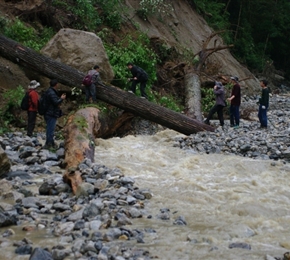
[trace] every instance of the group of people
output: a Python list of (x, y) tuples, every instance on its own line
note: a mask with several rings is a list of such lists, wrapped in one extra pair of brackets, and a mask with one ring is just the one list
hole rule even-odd
[[(230, 110), (229, 108), (230, 116), (230, 127), (239, 128), (240, 120), (240, 113), (239, 109), (241, 104), (241, 88), (238, 77), (232, 76), (230, 78), (232, 86), (231, 95), (227, 99), (230, 103)], [(222, 83), (216, 81), (213, 90), (215, 97), (215, 104), (209, 112), (207, 117), (204, 121), (204, 123), (209, 124), (211, 119), (215, 113), (217, 113), (220, 124), (223, 128), (224, 124), (223, 110), (226, 105), (225, 92), (224, 87)], [(260, 85), (262, 89), (261, 97), (257, 103), (259, 104), (258, 116), (260, 124), (260, 128), (267, 128), (267, 110), (269, 106), (269, 94), (270, 92), (268, 86), (267, 88), (268, 82), (265, 80), (261, 80)]]
[[(55, 144), (54, 137), (57, 120), (61, 115), (61, 110), (60, 106), (62, 102), (66, 99), (66, 95), (64, 92), (60, 97), (57, 88), (59, 82), (55, 79), (50, 80), (50, 86), (46, 92), (46, 107), (44, 117), (46, 124), (46, 141), (44, 147), (48, 149), (51, 148), (57, 148), (57, 145)], [(39, 101), (39, 96), (36, 90), (36, 88), (40, 86), (40, 83), (35, 80), (32, 80), (28, 87), (29, 100), (29, 104), (27, 112), (28, 116), (27, 135), (32, 137), (36, 122), (36, 117), (38, 109)]]
[[(213, 90), (215, 97), (215, 104), (209, 112), (207, 117), (204, 121), (204, 123), (209, 124), (211, 119), (215, 113), (217, 113), (220, 124), (223, 128), (224, 124), (223, 110), (227, 105), (227, 99), (230, 103), (230, 126), (238, 129), (240, 122), (240, 114), (239, 110), (241, 102), (241, 89), (238, 77), (232, 76), (230, 79), (232, 84), (232, 88), (230, 97), (226, 99), (224, 85), (220, 82), (216, 81)], [(45, 148), (56, 148), (56, 145), (54, 141), (54, 136), (57, 119), (62, 115), (60, 105), (66, 98), (66, 94), (59, 95), (57, 88), (59, 82), (55, 79), (50, 80), (50, 88), (46, 91), (47, 103), (47, 108), (44, 114), (44, 118), (46, 123), (46, 137)], [(41, 84), (35, 80), (32, 80), (28, 87), (29, 101), (28, 116), (27, 135), (32, 136), (35, 126), (39, 100), (39, 96), (36, 89)], [(126, 65), (132, 74), (132, 78), (127, 79), (132, 82), (131, 87), (128, 92), (136, 94), (136, 86), (140, 83), (141, 98), (149, 99), (145, 91), (148, 75), (143, 69), (130, 62)], [(262, 95), (258, 102), (259, 106), (258, 117), (261, 124), (260, 128), (267, 128), (267, 110), (269, 106), (269, 95), (268, 82), (265, 80), (261, 80), (260, 85), (262, 89)], [(96, 85), (98, 84), (103, 85), (99, 74), (100, 67), (96, 65), (88, 72), (92, 77), (92, 81), (90, 85), (85, 87), (86, 102), (96, 102)]]
[[(57, 88), (59, 82), (55, 79), (50, 80), (50, 86), (46, 93), (46, 100), (47, 106), (46, 110), (44, 114), (44, 118), (46, 123), (46, 140), (44, 148), (55, 148), (57, 147), (54, 140), (55, 129), (56, 127), (57, 119), (62, 115), (60, 107), (61, 103), (66, 99), (66, 94), (59, 95)], [(40, 87), (40, 83), (33, 79), (28, 86), (29, 103), (27, 112), (28, 116), (27, 135), (31, 137), (33, 134), (34, 129), (36, 124), (36, 120), (39, 102), (39, 95), (35, 88)], [(141, 98), (149, 99), (145, 91), (147, 80), (148, 82), (148, 75), (144, 70), (130, 62), (126, 64), (128, 68), (131, 72), (132, 78), (127, 79), (132, 82), (131, 87), (129, 91), (131, 93), (136, 93), (136, 86), (140, 83)], [(100, 75), (100, 67), (97, 65), (87, 72), (92, 76), (91, 84), (87, 86), (84, 86), (85, 94), (85, 98), (87, 103), (97, 103), (96, 94), (96, 84), (103, 85)]]
[[(148, 74), (141, 68), (135, 65), (131, 62), (128, 62), (127, 65), (128, 70), (132, 73), (132, 78), (128, 78), (128, 81), (132, 82), (130, 88), (127, 92), (136, 94), (136, 90), (137, 84), (140, 84), (141, 99), (142, 98), (148, 99), (148, 95), (147, 95), (145, 90), (148, 79)], [(85, 90), (86, 100), (87, 103), (96, 103), (96, 85), (103, 85), (99, 72), (100, 68), (98, 65), (95, 65), (92, 70), (89, 70), (88, 75), (92, 75), (92, 82), (90, 85), (84, 86)]]

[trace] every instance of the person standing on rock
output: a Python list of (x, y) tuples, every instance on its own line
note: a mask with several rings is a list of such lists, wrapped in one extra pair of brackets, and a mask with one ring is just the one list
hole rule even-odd
[(96, 97), (96, 85), (98, 84), (102, 85), (103, 84), (101, 80), (99, 72), (100, 68), (98, 65), (96, 65), (92, 68), (94, 69), (89, 70), (87, 74), (92, 76), (91, 83), (90, 85), (85, 85), (85, 89), (86, 101), (87, 103), (91, 103), (91, 102), (95, 103), (97, 102)]
[(224, 88), (221, 82), (215, 82), (215, 87), (214, 85), (213, 91), (215, 95), (215, 104), (211, 109), (205, 121), (203, 122), (209, 125), (210, 124), (210, 120), (215, 113), (217, 113), (220, 124), (220, 126), (224, 127), (223, 108), (226, 106), (225, 101), (225, 93)]
[(62, 113), (60, 107), (61, 104), (66, 97), (66, 94), (62, 94), (60, 98), (57, 90), (58, 82), (55, 78), (50, 81), (50, 86), (48, 90), (46, 92), (46, 110), (44, 116), (44, 118), (46, 122), (46, 142), (44, 148), (46, 149), (53, 148), (57, 148), (55, 143), (54, 140), (55, 126), (56, 128), (57, 118), (59, 118), (60, 117)]
[(141, 68), (137, 66), (130, 62), (127, 64), (128, 69), (131, 71), (133, 78), (129, 78), (128, 80), (132, 82), (131, 87), (128, 91), (128, 92), (136, 94), (136, 87), (139, 82), (140, 84), (141, 99), (142, 98), (149, 99), (145, 91), (146, 85), (148, 80), (148, 76), (146, 72)]
[(267, 110), (269, 106), (269, 88), (267, 87), (268, 83), (266, 80), (261, 80), (260, 83), (260, 85), (262, 89), (262, 93), (258, 103), (259, 103), (258, 117), (261, 125), (260, 124), (260, 128), (267, 128)]
[(233, 76), (229, 79), (231, 79), (231, 82), (233, 85), (231, 93), (231, 97), (227, 99), (230, 101), (230, 126), (235, 128), (239, 128), (240, 118), (240, 114), (239, 109), (241, 102), (241, 90), (240, 86), (238, 82), (239, 81), (238, 77), (234, 76)]
[(37, 112), (38, 110), (38, 104), (39, 96), (36, 90), (37, 87), (40, 86), (40, 83), (35, 80), (32, 80), (29, 85), (28, 88), (28, 111), (27, 109), (28, 119), (27, 132), (27, 136), (31, 137), (33, 134), (34, 128), (35, 128)]

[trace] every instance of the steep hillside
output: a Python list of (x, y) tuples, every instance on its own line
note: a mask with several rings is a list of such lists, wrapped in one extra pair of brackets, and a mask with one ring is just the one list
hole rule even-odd
[[(187, 48), (196, 53), (202, 50), (202, 45), (214, 31), (210, 28), (202, 17), (196, 13), (186, 0), (175, 1), (171, 1), (174, 11), (168, 16), (163, 16), (161, 20), (157, 16), (148, 17), (147, 22), (138, 17), (134, 12), (138, 7), (138, 1), (134, 0), (126, 0), (126, 4), (130, 7), (132, 20), (136, 23), (140, 25), (140, 30), (147, 33), (152, 38), (158, 38), (163, 42), (171, 47), (173, 46), (182, 50), (182, 47)], [(241, 79), (241, 83), (244, 87), (244, 91), (248, 92), (252, 92), (259, 89), (259, 82), (249, 70), (243, 66), (233, 57), (228, 49), (214, 53), (208, 60), (207, 63), (208, 68), (205, 68), (205, 72), (207, 72), (209, 77), (211, 76), (222, 75), (228, 76), (235, 75)], [(217, 36), (212, 38), (208, 47), (211, 48), (218, 46), (223, 46), (224, 44), (220, 37)]]

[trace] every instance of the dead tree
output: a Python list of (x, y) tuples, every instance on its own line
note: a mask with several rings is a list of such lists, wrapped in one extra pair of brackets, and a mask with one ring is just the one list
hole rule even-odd
[(187, 112), (188, 116), (197, 120), (201, 122), (202, 120), (201, 97), (200, 75), (202, 71), (206, 61), (210, 55), (221, 50), (227, 49), (233, 47), (233, 45), (222, 45), (216, 46), (216, 39), (213, 47), (209, 48), (208, 46), (211, 40), (220, 32), (217, 32), (210, 35), (204, 42), (202, 46), (202, 50), (198, 52), (195, 56), (199, 57), (198, 58), (194, 68), (187, 71), (185, 78), (185, 98), (186, 102), (185, 105)]
[[(211, 131), (215, 130), (212, 127), (202, 123), (185, 115), (170, 110), (161, 106), (160, 106), (122, 90), (112, 86), (99, 85), (96, 87), (98, 99), (148, 120), (157, 123), (166, 127), (187, 135), (206, 130)], [(49, 57), (40, 54), (12, 40), (0, 35), (0, 55), (5, 58), (19, 65), (35, 71), (49, 78), (55, 78), (62, 84), (73, 87), (80, 86), (85, 74), (69, 66), (56, 61)]]

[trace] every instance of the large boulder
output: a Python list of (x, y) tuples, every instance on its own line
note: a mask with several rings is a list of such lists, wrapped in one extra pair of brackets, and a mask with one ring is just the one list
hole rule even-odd
[(0, 179), (1, 177), (1, 176), (10, 171), (11, 165), (11, 163), (7, 155), (1, 147), (0, 148)]
[(54, 59), (77, 69), (85, 73), (95, 65), (99, 65), (101, 77), (104, 82), (111, 82), (114, 76), (114, 74), (104, 47), (102, 41), (96, 34), (89, 32), (83, 31), (66, 28), (60, 30), (47, 44), (41, 51), (41, 53)]

